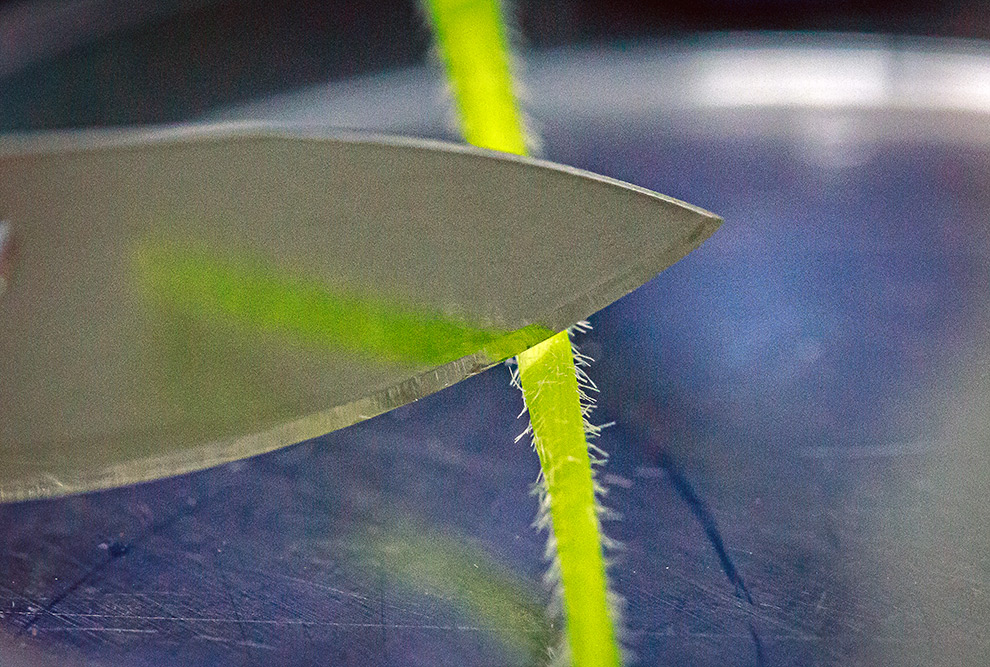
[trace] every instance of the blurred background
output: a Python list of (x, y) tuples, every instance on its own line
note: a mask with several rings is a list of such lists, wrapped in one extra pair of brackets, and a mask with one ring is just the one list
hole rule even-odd
[[(135, 3), (110, 0), (69, 0), (58, 2), (8, 2), (0, 6), (0, 78), (4, 90), (0, 104), (0, 129), (11, 130), (184, 121), (223, 106), (310, 85), (424, 62), (430, 47), (430, 36), (416, 2), (341, 1), (163, 0)], [(657, 43), (712, 31), (824, 31), (969, 38), (990, 37), (990, 13), (980, 0), (885, 2), (861, 0), (712, 0), (696, 2), (603, 2), (595, 0), (521, 0), (510, 4), (519, 44), (532, 49), (579, 45), (621, 49), (644, 39)]]
[[(601, 389), (597, 421), (617, 423), (603, 435), (610, 505), (621, 514), (605, 531), (624, 545), (610, 572), (624, 599), (629, 663), (646, 665), (982, 665), (990, 659), (990, 176), (990, 16), (984, 2), (746, 1), (668, 3), (549, 0), (511, 3), (529, 112), (544, 157), (642, 185), (718, 212), (727, 222), (701, 249), (592, 319), (594, 330), (577, 341), (597, 360), (591, 374)], [(0, 664), (169, 665), (537, 665), (553, 630), (543, 611), (550, 599), (542, 585), (544, 537), (532, 529), (536, 456), (518, 442), (520, 398), (501, 366), (391, 413), (314, 441), (211, 470), (123, 489), (0, 506)], [(142, 3), (84, 1), (0, 5), (0, 131), (244, 119), (317, 124), (456, 140), (426, 25), (415, 2), (243, 2), (198, 0)]]

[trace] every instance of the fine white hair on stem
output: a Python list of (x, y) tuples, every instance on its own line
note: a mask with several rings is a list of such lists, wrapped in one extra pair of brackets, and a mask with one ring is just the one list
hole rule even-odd
[[(603, 530), (603, 522), (620, 520), (620, 514), (610, 509), (604, 502), (609, 490), (598, 473), (608, 461), (608, 453), (593, 442), (606, 427), (614, 425), (614, 421), (603, 425), (595, 425), (589, 420), (596, 403), (593, 395), (599, 391), (587, 372), (594, 359), (581, 353), (573, 340), (573, 336), (591, 331), (590, 323), (582, 321), (568, 329), (579, 391), (582, 418), (591, 468), (595, 502), (595, 509), (606, 572), (622, 550), (622, 544), (608, 537)], [(544, 556), (548, 564), (543, 579), (552, 595), (548, 610), (551, 618), (563, 625), (564, 595), (560, 564), (551, 516), (551, 502), (542, 468), (531, 490), (538, 500), (538, 511), (532, 527), (548, 533)], [(609, 609), (624, 661), (633, 657), (626, 647), (623, 618), (626, 601), (609, 587), (606, 592)], [(570, 657), (566, 637), (562, 632), (557, 646), (548, 651), (548, 664), (553, 667), (570, 665)], [(522, 392), (518, 361), (514, 358), (507, 361), (511, 384)], [(528, 436), (534, 450), (539, 450), (539, 441), (531, 421), (515, 439), (517, 443)], [(519, 418), (529, 413), (525, 400)]]

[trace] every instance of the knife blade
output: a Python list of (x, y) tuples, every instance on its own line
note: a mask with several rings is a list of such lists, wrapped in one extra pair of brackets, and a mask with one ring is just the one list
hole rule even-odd
[(709, 212), (641, 188), (549, 162), (427, 140), (325, 133), (320, 130), (244, 124), (211, 125), (14, 137), (0, 141), (0, 259), (5, 289), (0, 295), (0, 502), (58, 495), (139, 482), (213, 466), (322, 435), (423, 397), (515, 355), (632, 291), (699, 245), (722, 221)]

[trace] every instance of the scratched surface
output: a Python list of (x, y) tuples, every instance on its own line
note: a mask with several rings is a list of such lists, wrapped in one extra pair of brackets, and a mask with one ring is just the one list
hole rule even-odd
[[(598, 420), (619, 422), (605, 431), (611, 506), (623, 516), (605, 530), (625, 545), (611, 572), (626, 601), (627, 643), (643, 665), (985, 665), (990, 654), (990, 407), (990, 150), (924, 141), (843, 145), (839, 155), (777, 139), (671, 136), (649, 122), (559, 122), (544, 128), (547, 156), (657, 189), (717, 211), (727, 222), (710, 242), (652, 283), (597, 315), (583, 348), (599, 360), (592, 372), (602, 391)], [(537, 506), (528, 491), (538, 466), (524, 444), (513, 444), (521, 402), (499, 367), (395, 412), (310, 443), (182, 478), (57, 500), (0, 506), (0, 656), (17, 665), (530, 665), (525, 648), (541, 638), (539, 625), (494, 621), (475, 600), (487, 590), (484, 576), (462, 576), (459, 568), (487, 572), (492, 566), (542, 606), (542, 539), (529, 528)], [(452, 540), (474, 556), (450, 557), (442, 540), (421, 558), (447, 559), (454, 587), (424, 586), (382, 552), (355, 547), (401, 526)]]

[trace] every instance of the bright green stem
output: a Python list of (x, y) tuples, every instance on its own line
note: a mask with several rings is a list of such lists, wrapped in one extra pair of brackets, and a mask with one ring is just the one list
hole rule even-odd
[(525, 132), (513, 90), (506, 31), (498, 0), (427, 0), (428, 8), (454, 97), (463, 136), (468, 143), (485, 148), (518, 154), (526, 153)]
[[(545, 480), (562, 586), (567, 639), (573, 664), (579, 667), (612, 667), (620, 663), (620, 654), (608, 604), (604, 558), (575, 365), (568, 333), (563, 332), (518, 355), (520, 377), (534, 432), (534, 437)], [(499, 0), (426, 0), (450, 83), (466, 140), (473, 145), (520, 154), (526, 153), (525, 131), (513, 91), (507, 38)]]
[(542, 466), (559, 563), (568, 640), (573, 664), (581, 666), (618, 666), (620, 659), (613, 624), (608, 609), (606, 577), (590, 459), (587, 445), (575, 366), (568, 332), (562, 332), (518, 355), (520, 379), (534, 434), (534, 441)]

